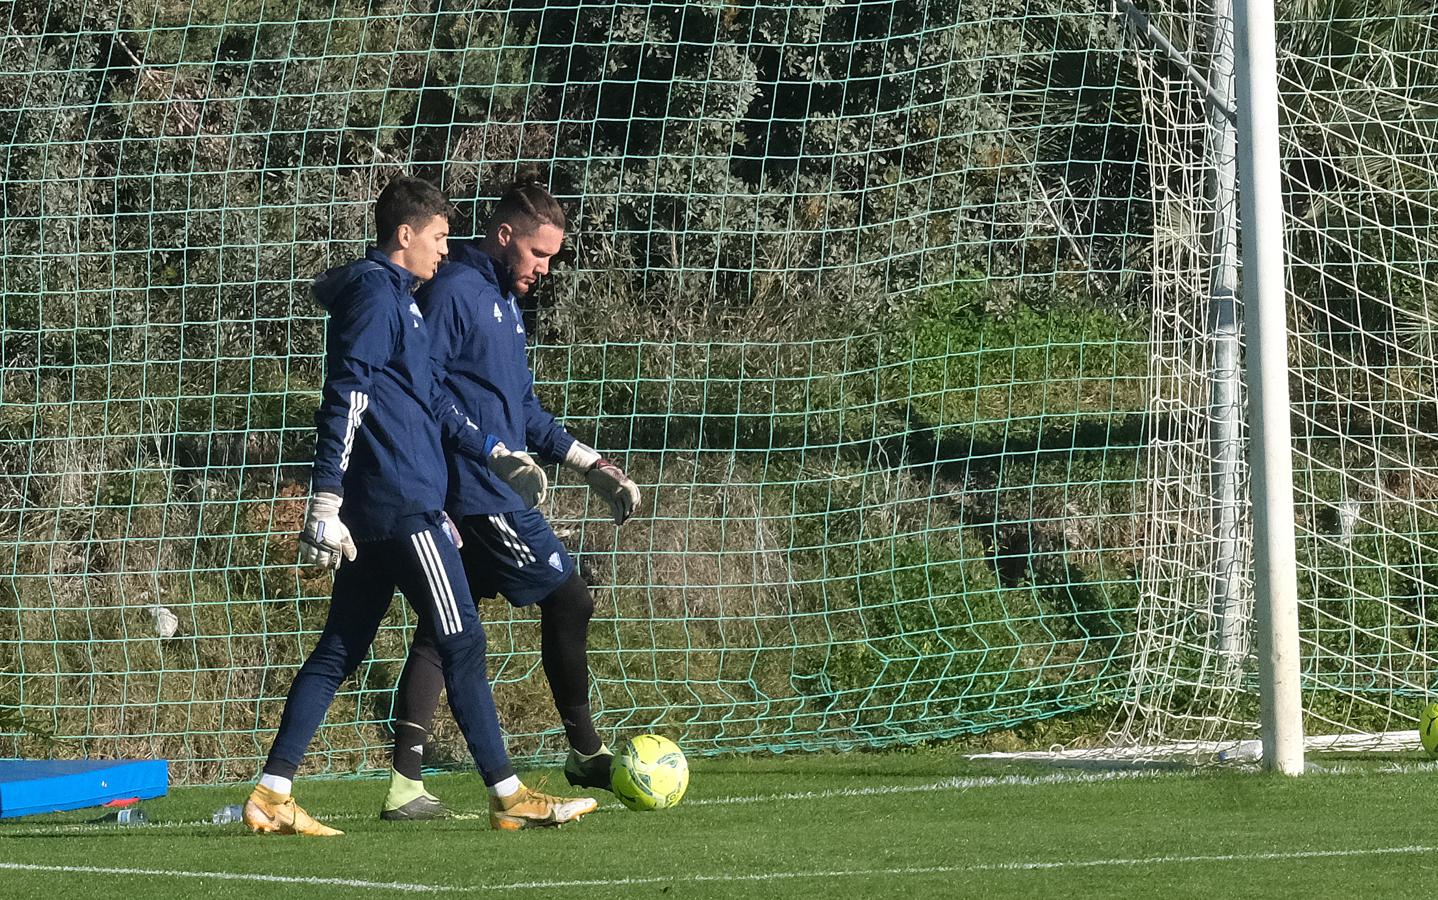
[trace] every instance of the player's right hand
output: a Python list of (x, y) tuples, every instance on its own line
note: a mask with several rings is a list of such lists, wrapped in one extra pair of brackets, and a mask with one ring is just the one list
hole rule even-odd
[(302, 530), (298, 537), (299, 552), (298, 561), (301, 566), (319, 566), (338, 570), (342, 560), (355, 560), (357, 549), (349, 530), (339, 517), (342, 500), (338, 495), (326, 492), (317, 492), (311, 498)]
[(591, 488), (609, 503), (615, 525), (620, 526), (631, 516), (640, 505), (641, 496), (636, 484), (616, 465), (605, 458), (601, 457), (587, 470), (584, 477)]
[(543, 468), (525, 451), (511, 451), (502, 443), (497, 443), (488, 460), (488, 467), (506, 483), (520, 498), (527, 508), (533, 508), (544, 501), (547, 493), (547, 476)]

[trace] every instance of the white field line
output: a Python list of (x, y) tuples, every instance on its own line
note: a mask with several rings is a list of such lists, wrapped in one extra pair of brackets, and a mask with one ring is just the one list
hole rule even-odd
[[(1020, 775), (972, 777), (956, 777), (915, 784), (891, 784), (865, 787), (685, 800), (683, 806), (725, 806), (775, 802), (814, 801), (887, 795), (976, 790), (1009, 787), (1035, 787), (1144, 779), (1193, 777), (1199, 770), (1117, 770), (1109, 771), (1060, 772), (1035, 776)], [(121, 827), (110, 824), (69, 823), (13, 829), (0, 824), (0, 837), (84, 833), (110, 833)], [(212, 825), (206, 820), (176, 822), (153, 822), (143, 826), (131, 826), (124, 829), (128, 832), (152, 832), (163, 829), (187, 829)], [(322, 822), (369, 821), (374, 816), (354, 814), (334, 815), (319, 814)], [(460, 821), (485, 819), (488, 813), (460, 812), (453, 817)], [(601, 804), (601, 809), (622, 809), (619, 803), (613, 801)]]
[(92, 874), (226, 880), (316, 886), (335, 886), (408, 893), (484, 892), (526, 890), (551, 891), (557, 889), (583, 887), (624, 887), (656, 884), (765, 882), (777, 879), (829, 879), (863, 877), (894, 877), (992, 872), (1020, 872), (1112, 867), (1127, 867), (1246, 862), (1279, 862), (1321, 859), (1430, 854), (1438, 850), (1435, 846), (1413, 845), (1400, 847), (1299, 851), (1277, 851), (1264, 853), (1171, 855), (1040, 862), (1036, 861), (962, 865), (784, 871), (757, 873), (700, 874), (602, 879), (531, 881), (458, 887), (400, 882), (376, 882), (353, 879), (281, 876), (246, 873), (105, 867), (44, 865), (0, 862), (0, 870), (77, 874)]
[(991, 788), (1044, 786), (1156, 778), (1161, 776), (1182, 777), (1190, 775), (1187, 771), (1124, 770), (1118, 771), (1072, 773), (1063, 772), (1037, 776), (1016, 775), (1008, 776), (956, 777), (921, 784), (889, 785), (763, 795), (699, 799), (683, 802), (685, 806), (729, 805), (809, 800), (819, 800), (886, 795), (948, 791), (965, 791)]
[(1039, 871), (1109, 867), (1133, 867), (1182, 864), (1287, 861), (1391, 855), (1414, 855), (1434, 852), (1438, 847), (1426, 846), (1406, 846), (1381, 848), (1276, 852), (1243, 854), (1180, 855), (1040, 862), (1020, 862), (943, 866), (816, 870), (734, 874), (661, 876), (614, 879), (515, 882), (474, 886), (469, 891), (549, 890), (578, 887), (622, 887), (669, 883), (696, 883), (762, 882), (776, 879), (814, 879), (860, 877), (893, 877), (940, 874), (959, 874), (981, 872)]
[(409, 893), (431, 893), (455, 891), (452, 887), (400, 882), (376, 882), (354, 879), (268, 875), (264, 874), (166, 869), (52, 865), (0, 862), (0, 870), (75, 874), (120, 875), (171, 878), (207, 879), (317, 886), (335, 886)]

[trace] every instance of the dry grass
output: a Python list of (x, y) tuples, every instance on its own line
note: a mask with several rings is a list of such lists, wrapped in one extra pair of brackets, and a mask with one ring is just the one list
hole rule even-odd
[[(1120, 583), (1132, 571), (1133, 529), (1102, 484), (1071, 488), (1060, 479), (956, 463), (961, 482), (892, 437), (905, 433), (903, 378), (891, 377), (873, 339), (766, 345), (752, 339), (781, 333), (790, 314), (778, 308), (739, 343), (578, 346), (538, 355), (541, 390), (577, 433), (618, 456), (645, 491), (643, 514), (617, 531), (579, 483), (564, 479), (546, 511), (594, 583), (597, 609), (591, 633), (595, 710), (605, 735), (664, 728), (698, 751), (923, 739), (988, 728), (1094, 701), (1113, 672), (1111, 634), (1089, 635), (1078, 624), (1088, 612), (1049, 590), (1071, 571), (1062, 565), (1028, 573), (1028, 587), (1001, 584), (994, 536), (1023, 521), (1036, 553), (1114, 582), (1089, 587), (1121, 609), (1129, 601)], [(194, 461), (182, 464), (158, 426), (193, 407), (126, 402), (107, 405), (103, 422), (75, 413), (46, 418), (18, 479), (3, 480), (27, 496), (4, 511), (18, 526), (10, 591), (0, 596), (0, 646), (15, 648), (0, 687), (29, 729), (54, 732), (59, 754), (140, 754), (171, 758), (177, 780), (199, 782), (248, 779), (266, 750), (289, 683), (324, 620), (330, 579), (292, 566), (306, 490), (292, 479), (309, 447), (296, 401), (260, 408), (238, 401), (205, 413), (220, 437), (195, 440)], [(386, 721), (413, 617), (397, 602), (369, 660), (344, 687), (313, 747), (308, 771), (338, 772), (387, 764)], [(484, 603), (497, 701), (517, 757), (553, 755), (563, 747), (539, 658), (536, 612)], [(289, 363), (208, 370), (238, 395), (284, 396)], [(464, 763), (452, 722), (441, 716), (434, 760)], [(172, 638), (155, 634), (154, 606), (170, 608), (181, 624)], [(17, 752), (36, 740), (6, 726), (4, 743)]]

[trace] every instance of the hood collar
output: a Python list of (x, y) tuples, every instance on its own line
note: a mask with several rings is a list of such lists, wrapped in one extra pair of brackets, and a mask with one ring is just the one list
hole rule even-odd
[(503, 295), (510, 296), (513, 292), (513, 276), (509, 269), (499, 261), (480, 249), (478, 239), (456, 241), (451, 239), (450, 244), (449, 264), (459, 264), (466, 265), (477, 270), (489, 281), (497, 286)]
[(362, 260), (349, 263), (328, 270), (315, 279), (313, 293), (318, 303), (327, 310), (346, 292), (351, 284), (369, 272), (375, 271), (375, 264), (390, 276), (396, 288), (403, 295), (409, 294), (416, 286), (417, 278), (409, 271), (394, 263), (376, 247), (370, 247)]

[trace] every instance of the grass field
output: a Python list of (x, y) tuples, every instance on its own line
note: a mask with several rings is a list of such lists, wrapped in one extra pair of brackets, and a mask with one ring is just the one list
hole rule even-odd
[[(840, 898), (845, 897), (1429, 897), (1438, 864), (1438, 840), (1423, 801), (1438, 769), (1416, 758), (1331, 765), (1326, 773), (1291, 779), (1236, 772), (1111, 772), (1031, 768), (974, 762), (947, 750), (920, 752), (696, 760), (689, 795), (675, 810), (642, 814), (626, 811), (605, 793), (599, 811), (564, 828), (516, 833), (491, 832), (482, 818), (421, 825), (383, 823), (375, 815), (384, 785), (375, 780), (301, 781), (297, 796), (310, 810), (349, 833), (333, 840), (251, 836), (241, 825), (209, 825), (213, 809), (242, 799), (246, 788), (186, 788), (145, 804), (151, 825), (127, 828), (84, 825), (92, 811), (0, 822), (0, 897), (33, 900), (64, 898), (375, 898), (419, 894), (524, 897)], [(457, 809), (483, 809), (483, 789), (474, 776), (432, 777), (431, 787)], [(527, 782), (563, 783), (558, 771), (528, 773)]]

